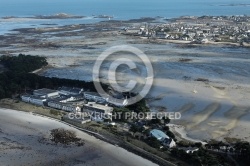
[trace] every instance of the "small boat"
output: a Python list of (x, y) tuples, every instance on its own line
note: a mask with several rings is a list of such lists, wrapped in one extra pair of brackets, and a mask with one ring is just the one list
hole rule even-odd
[(194, 94), (195, 92), (195, 94), (199, 92), (196, 90), (196, 86), (195, 85), (193, 92)]
[(194, 89), (193, 92), (193, 93), (197, 94), (195, 93), (198, 93), (198, 91)]

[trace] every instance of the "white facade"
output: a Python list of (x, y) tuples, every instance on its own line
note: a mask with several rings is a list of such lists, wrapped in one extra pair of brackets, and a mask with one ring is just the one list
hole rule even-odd
[(30, 101), (30, 96), (22, 95), (24, 96), (21, 96), (22, 101), (29, 103)]
[(101, 96), (97, 93), (89, 92), (85, 92), (84, 95), (85, 99), (90, 100), (92, 100), (96, 102), (104, 102), (107, 100)]
[(84, 104), (84, 107), (83, 105), (84, 110), (91, 112), (97, 112), (109, 115), (112, 115), (113, 109), (113, 107), (106, 106), (94, 103), (95, 102), (89, 102), (88, 104)]
[(44, 102), (47, 100), (45, 98), (38, 96), (26, 95), (22, 95), (24, 96), (21, 96), (22, 101), (29, 103), (36, 104), (34, 105), (44, 106)]
[(172, 148), (176, 146), (176, 145), (175, 141), (171, 138), (167, 139), (167, 138), (163, 141), (163, 145), (169, 147), (167, 148)]
[(74, 112), (78, 109), (79, 112), (79, 108), (81, 108), (73, 105), (69, 105), (62, 103), (53, 101), (49, 101), (51, 102), (48, 102), (48, 106), (54, 108), (62, 110), (69, 112)]
[(34, 97), (30, 97), (30, 103), (37, 105), (44, 106), (44, 102), (47, 100), (44, 98)]
[(63, 105), (62, 108), (62, 110), (69, 112), (75, 112), (76, 110), (76, 106), (70, 105)]
[(54, 108), (58, 109), (62, 109), (62, 104), (61, 103), (50, 101), (52, 102), (48, 102), (48, 106)]

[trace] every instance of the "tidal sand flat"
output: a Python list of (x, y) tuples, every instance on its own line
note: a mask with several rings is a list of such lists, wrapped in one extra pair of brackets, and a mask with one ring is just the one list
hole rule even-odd
[[(157, 165), (153, 163), (121, 148), (104, 142), (98, 139), (74, 128), (54, 120), (34, 115), (30, 113), (23, 112), (7, 109), (0, 109), (0, 161), (1, 165), (21, 166), (36, 165), (47, 165), (60, 166), (65, 165), (75, 166), (73, 165), (82, 166), (92, 166), (96, 165), (111, 166), (129, 166), (134, 165), (155, 166)], [(50, 141), (50, 130), (57, 128), (62, 128), (76, 132), (77, 137), (82, 139), (84, 142), (84, 146), (56, 144)]]
[[(181, 120), (177, 120), (171, 121), (175, 124), (184, 126), (188, 136), (199, 140), (220, 139), (227, 137), (233, 137), (245, 140), (250, 141), (250, 132), (241, 132), (241, 129), (250, 130), (249, 124), (250, 118), (250, 106), (249, 102), (250, 98), (250, 87), (249, 48), (221, 45), (199, 45), (171, 44), (162, 40), (143, 39), (137, 36), (132, 36), (124, 35), (122, 28), (127, 27), (139, 27), (144, 24), (141, 22), (134, 23), (122, 22), (114, 22), (101, 22), (94, 24), (85, 24), (62, 26), (56, 26), (48, 28), (16, 29), (17, 34), (7, 34), (1, 38), (5, 46), (0, 48), (0, 52), (3, 54), (7, 53), (13, 55), (20, 53), (35, 55), (45, 56), (51, 67), (44, 70), (40, 70), (38, 74), (49, 77), (55, 77), (91, 81), (93, 80), (92, 76), (94, 63), (100, 54), (105, 50), (111, 47), (124, 44), (136, 47), (143, 51), (149, 58), (153, 66), (154, 74), (154, 83), (152, 88), (146, 98), (151, 111), (159, 111), (180, 112), (182, 115)], [(108, 72), (103, 69), (103, 73)]]

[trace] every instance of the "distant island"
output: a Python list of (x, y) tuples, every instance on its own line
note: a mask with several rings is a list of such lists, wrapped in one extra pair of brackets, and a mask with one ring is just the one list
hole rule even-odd
[(49, 15), (38, 15), (31, 17), (23, 17), (9, 16), (1, 17), (4, 19), (8, 19), (21, 18), (25, 18), (40, 19), (78, 19), (86, 17), (84, 16), (80, 16), (72, 15), (64, 13), (57, 13), (59, 14)]
[(240, 4), (224, 4), (218, 6), (250, 6), (250, 4), (238, 3)]

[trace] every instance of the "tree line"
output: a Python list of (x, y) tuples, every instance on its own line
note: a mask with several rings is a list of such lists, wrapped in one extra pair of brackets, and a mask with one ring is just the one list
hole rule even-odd
[(45, 57), (34, 56), (28, 55), (20, 54), (17, 56), (0, 56), (0, 64), (4, 66), (4, 71), (0, 75), (0, 99), (5, 98), (9, 98), (18, 97), (20, 94), (32, 92), (35, 89), (44, 88), (57, 89), (62, 86), (77, 87), (82, 87), (91, 91), (96, 91), (93, 82), (88, 82), (77, 80), (73, 80), (57, 78), (52, 78), (36, 75), (38, 74), (29, 73), (35, 70), (39, 69), (48, 65), (47, 61)]

